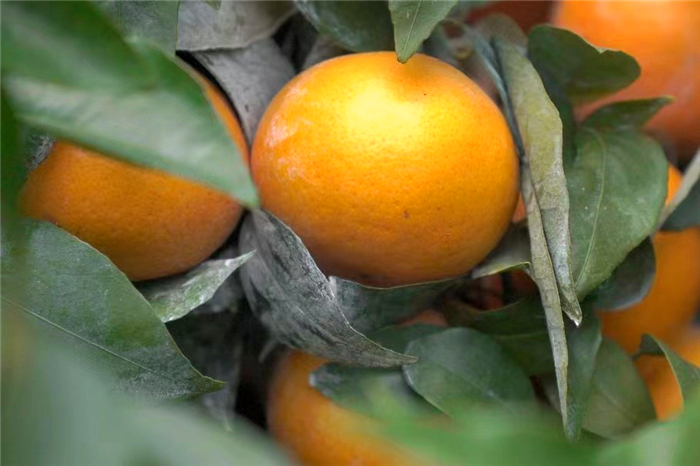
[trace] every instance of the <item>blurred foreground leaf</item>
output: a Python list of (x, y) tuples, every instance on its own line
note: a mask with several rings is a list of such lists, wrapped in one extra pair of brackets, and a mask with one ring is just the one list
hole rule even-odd
[(102, 254), (66, 232), (48, 223), (27, 220), (23, 224), (23, 237), (2, 238), (2, 292), (3, 310), (27, 316), (74, 350), (83, 361), (98, 365), (112, 376), (115, 389), (149, 398), (178, 398), (218, 390), (223, 384), (198, 373), (178, 349), (164, 325), (155, 314), (148, 303), (121, 272)]
[(125, 36), (132, 38), (147, 39), (158, 45), (167, 53), (174, 55), (178, 36), (178, 12), (180, 1), (169, 0), (153, 1), (107, 0), (101, 0), (96, 3), (109, 17)]
[(249, 206), (258, 202), (255, 190), (241, 155), (223, 124), (217, 117), (200, 84), (181, 63), (158, 48), (141, 43), (127, 44), (96, 8), (89, 2), (9, 2), (3, 4), (2, 25), (2, 62), (3, 82), (20, 120), (57, 136), (129, 161), (161, 169), (212, 186), (230, 194)]

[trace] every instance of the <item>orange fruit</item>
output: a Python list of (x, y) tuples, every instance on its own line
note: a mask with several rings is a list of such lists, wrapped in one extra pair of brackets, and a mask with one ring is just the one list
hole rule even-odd
[[(648, 388), (654, 404), (658, 418), (664, 420), (669, 418), (681, 412), (683, 408), (683, 401), (680, 389), (670, 366), (665, 358), (645, 355), (636, 360), (636, 364)], [(685, 332), (680, 339), (670, 345), (673, 350), (688, 362), (700, 367), (700, 327), (692, 327)]]
[[(294, 349), (284, 355), (274, 371), (268, 395), (267, 412), (268, 427), (273, 437), (292, 453), (302, 466), (410, 466), (427, 465), (424, 461), (405, 451), (372, 431), (375, 421), (361, 413), (347, 409), (336, 404), (309, 385), (309, 377), (312, 372), (328, 361)], [(403, 322), (401, 326), (419, 323), (441, 326), (445, 326), (446, 322), (442, 314), (434, 310), (427, 310), (414, 317)]]
[(463, 274), (484, 258), (497, 244), (508, 227), (517, 200), (519, 168), (511, 135), (502, 113), (483, 91), (460, 71), (445, 63), (419, 53), (402, 65), (391, 51), (348, 55), (323, 62), (294, 78), (274, 99), (262, 119), (253, 145), (251, 168), (264, 207), (285, 222), (298, 234), (324, 272), (372, 285), (386, 286), (442, 279)]
[(614, 100), (647, 98), (668, 95), (675, 96), (675, 101), (657, 114), (651, 121), (649, 126), (675, 145), (680, 160), (688, 161), (700, 144), (700, 45), (700, 1), (615, 1), (597, 0), (593, 1), (563, 1), (558, 3), (553, 15), (554, 25), (572, 30), (597, 46), (622, 50), (635, 57), (642, 69), (641, 77), (630, 86), (614, 95)]
[[(203, 261), (221, 245), (234, 228), (242, 212), (242, 207), (232, 198), (216, 190), (156, 169), (152, 169), (122, 161), (64, 142), (57, 142), (48, 156), (30, 175), (21, 192), (21, 209), (27, 216), (52, 222), (88, 243), (103, 253), (132, 280), (152, 279), (185, 271)], [(218, 115), (225, 124), (242, 155), (248, 160), (248, 152), (243, 134), (236, 118), (223, 97), (210, 85), (206, 85), (206, 93)]]
[(528, 32), (535, 25), (548, 22), (549, 14), (553, 4), (551, 0), (541, 1), (543, 0), (506, 0), (504, 1), (497, 1), (486, 5), (482, 8), (476, 8), (470, 12), (468, 20), (471, 22), (476, 22), (486, 16), (497, 13), (504, 14), (512, 18), (524, 32)]
[[(641, 302), (626, 309), (599, 313), (603, 334), (619, 343), (627, 352), (632, 353), (637, 350), (643, 333), (649, 333), (667, 342), (672, 342), (682, 333), (694, 316), (700, 305), (700, 228), (695, 227), (680, 231), (663, 231), (656, 234), (652, 240), (656, 257), (656, 273), (649, 293)], [(669, 182), (667, 202), (673, 197), (681, 182), (682, 176), (675, 168), (669, 167)]]

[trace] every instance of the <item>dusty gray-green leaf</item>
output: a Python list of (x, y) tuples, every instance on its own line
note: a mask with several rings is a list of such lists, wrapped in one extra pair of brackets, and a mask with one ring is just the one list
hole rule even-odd
[(255, 210), (244, 219), (239, 242), (242, 252), (256, 250), (255, 256), (250, 259), (240, 271), (244, 290), (254, 314), (279, 342), (336, 362), (373, 367), (389, 367), (414, 362), (415, 358), (389, 350), (370, 340), (351, 326), (335, 296), (329, 282), (317, 266), (298, 236), (278, 219), (262, 210)]
[[(562, 155), (563, 140), (562, 125), (558, 111), (549, 98), (536, 70), (517, 47), (497, 39), (496, 46), (508, 92), (522, 142), (538, 208), (541, 214), (542, 224), (558, 287), (563, 311), (576, 323), (580, 323), (582, 317), (572, 273), (571, 254), (571, 240), (569, 226), (570, 206)], [(526, 203), (529, 218), (533, 204)]]
[(251, 146), (259, 122), (272, 99), (278, 92), (295, 74), (294, 70), (290, 62), (281, 52), (279, 48), (271, 38), (265, 38), (241, 49), (223, 49), (195, 52), (194, 56), (217, 80), (234, 104), (246, 137)]
[[(607, 438), (618, 438), (633, 431), (642, 425), (655, 420), (655, 411), (646, 387), (631, 358), (616, 344), (611, 340), (604, 338), (597, 355), (591, 386), (590, 398), (583, 422), (583, 426), (586, 430)], [(550, 400), (556, 399), (554, 383), (552, 381), (544, 386)]]
[(343, 47), (354, 52), (361, 52), (379, 50), (393, 50), (394, 46), (391, 17), (386, 0), (368, 1), (349, 0), (344, 1), (306, 0), (295, 0), (296, 8), (309, 20), (320, 33), (331, 37)]
[(664, 210), (661, 221), (663, 222), (662, 227), (666, 230), (681, 230), (695, 226), (700, 226), (700, 149), (696, 154), (683, 175), (683, 180), (676, 194), (669, 204)]
[(515, 361), (530, 375), (538, 375), (549, 374), (554, 371), (554, 365), (545, 316), (541, 302), (537, 297), (530, 297), (498, 309), (486, 311), (472, 308), (460, 302), (452, 301), (448, 302), (443, 310), (446, 318), (451, 326), (460, 326), (472, 328), (491, 337), (503, 346)]
[(697, 394), (700, 389), (700, 367), (694, 364), (688, 362), (682, 358), (667, 345), (651, 335), (645, 334), (642, 338), (640, 350), (641, 354), (649, 354), (662, 355), (666, 357), (676, 378), (683, 396), (684, 400), (690, 399), (691, 395)]
[(626, 309), (640, 302), (648, 293), (654, 281), (656, 266), (654, 250), (651, 240), (647, 238), (628, 255), (625, 259), (614, 271), (611, 277), (598, 286), (589, 296), (586, 301), (594, 310), (613, 311), (621, 309)]
[(394, 42), (399, 62), (405, 63), (412, 55), (416, 53), (423, 43), (430, 35), (439, 22), (445, 18), (458, 0), (390, 0), (388, 5), (394, 30)]
[(387, 288), (375, 288), (337, 277), (332, 276), (329, 281), (333, 293), (350, 324), (358, 331), (363, 332), (374, 330), (400, 321), (415, 315), (420, 311), (431, 307), (439, 294), (460, 281), (460, 278), (447, 280)]
[(308, 53), (304, 58), (301, 69), (305, 70), (317, 64), (329, 59), (349, 53), (332, 40), (329, 36), (318, 35)]
[(48, 155), (53, 147), (55, 140), (56, 139), (44, 132), (24, 126), (21, 130), (21, 135), (23, 143), (23, 148), (25, 155), (27, 170), (30, 171), (34, 170)]
[(123, 34), (129, 37), (149, 40), (158, 45), (167, 53), (174, 55), (178, 33), (178, 12), (180, 1), (167, 0), (159, 1), (105, 0), (95, 2), (108, 16)]
[(23, 233), (27, 236), (17, 239), (4, 237), (2, 247), (2, 303), (30, 317), (47, 329), (57, 338), (69, 344), (83, 360), (99, 364), (112, 375), (119, 390), (151, 398), (174, 398), (194, 395), (220, 389), (223, 384), (198, 373), (178, 349), (164, 325), (155, 314), (148, 303), (123, 274), (105, 256), (66, 232), (48, 223), (26, 220)]
[(179, 16), (177, 46), (178, 50), (197, 51), (243, 48), (261, 39), (271, 37), (277, 30), (294, 12), (294, 7), (292, 1), (227, 1), (221, 2), (219, 8), (214, 8), (205, 1), (196, 0), (194, 1), (183, 1), (180, 9)]
[(571, 206), (572, 263), (578, 296), (584, 297), (610, 277), (613, 272), (629, 253), (654, 231), (666, 197), (667, 175), (667, 163), (661, 148), (655, 141), (635, 130), (614, 130), (593, 128), (585, 126), (580, 129), (576, 139), (577, 156), (571, 167), (566, 167)]
[(249, 206), (257, 203), (255, 188), (235, 143), (207, 99), (201, 85), (177, 59), (170, 57), (157, 47), (141, 43), (127, 44), (90, 2), (11, 2), (3, 6), (2, 27), (3, 83), (20, 120), (56, 136), (129, 161), (161, 169), (214, 187), (230, 194)]
[(455, 416), (470, 406), (477, 404), (492, 404), (512, 409), (516, 409), (535, 401), (534, 391), (526, 374), (503, 348), (489, 336), (468, 328), (453, 328), (411, 341), (405, 351), (419, 359), (416, 363), (403, 366), (404, 373), (410, 386), (430, 403), (448, 415)]
[(571, 100), (576, 104), (591, 101), (615, 92), (626, 87), (639, 77), (641, 70), (635, 59), (623, 52), (614, 50), (597, 48), (569, 30), (556, 28), (548, 25), (538, 25), (530, 31), (528, 39), (528, 55), (538, 69), (547, 69), (564, 89)]
[(202, 263), (190, 271), (177, 275), (140, 283), (138, 289), (150, 303), (153, 310), (162, 322), (167, 322), (181, 318), (197, 307), (209, 301), (224, 282), (231, 274), (248, 260), (255, 252), (251, 252), (234, 259), (209, 260)]
[(471, 271), (470, 275), (473, 279), (518, 269), (529, 270), (531, 259), (530, 246), (528, 228), (524, 225), (513, 225), (506, 233), (497, 247), (479, 264)]
[[(393, 397), (401, 402), (417, 405), (418, 409), (427, 409), (432, 407), (408, 386), (400, 368), (366, 368), (343, 365), (335, 363), (330, 363), (322, 366), (310, 375), (310, 384), (325, 396), (340, 405), (351, 409), (358, 410), (371, 415), (375, 410), (375, 397), (372, 396), (380, 384), (385, 393), (391, 393)], [(367, 335), (373, 340), (397, 352), (405, 352), (408, 345), (413, 340), (442, 331), (441, 327), (422, 324), (416, 324), (408, 327), (398, 328), (392, 327), (373, 332)]]
[(640, 129), (660, 110), (665, 106), (671, 103), (673, 99), (666, 97), (658, 97), (660, 98), (634, 100), (615, 102), (605, 105), (599, 108), (586, 118), (584, 125), (589, 127), (596, 128)]

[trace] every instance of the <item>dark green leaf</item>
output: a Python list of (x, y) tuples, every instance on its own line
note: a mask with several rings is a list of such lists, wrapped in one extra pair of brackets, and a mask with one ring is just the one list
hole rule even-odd
[(0, 142), (1, 146), (0, 173), (2, 173), (1, 188), (0, 194), (2, 199), (2, 219), (4, 228), (10, 225), (13, 229), (17, 219), (17, 203), (19, 194), (25, 175), (25, 163), (21, 149), (19, 128), (13, 112), (3, 91), (0, 95), (0, 120), (2, 120)]
[(195, 59), (211, 73), (226, 92), (236, 108), (243, 129), (248, 141), (251, 145), (260, 120), (272, 99), (288, 81), (294, 77), (295, 71), (288, 59), (283, 55), (273, 39), (267, 38), (255, 42), (247, 47), (240, 49), (219, 49), (194, 53)]
[(639, 77), (641, 70), (634, 58), (622, 52), (608, 49), (600, 49), (589, 43), (571, 31), (546, 25), (538, 25), (529, 32), (528, 55), (538, 70), (546, 69), (550, 74), (565, 90), (570, 99), (576, 104), (595, 100), (626, 87)]
[(529, 235), (527, 225), (513, 225), (506, 233), (497, 247), (478, 265), (471, 271), (470, 276), (475, 279), (482, 277), (501, 273), (512, 270), (521, 269), (529, 270), (531, 261)]
[(661, 148), (656, 142), (635, 130), (605, 130), (583, 126), (576, 139), (577, 155), (572, 166), (566, 168), (571, 204), (572, 259), (574, 275), (579, 296), (584, 297), (607, 279), (630, 252), (654, 231), (666, 196), (667, 174), (667, 163)]
[(676, 194), (665, 210), (662, 218), (664, 230), (682, 230), (689, 227), (700, 226), (700, 151), (698, 151), (689, 165), (684, 174), (682, 183)]
[(178, 9), (181, 2), (170, 0), (155, 1), (113, 0), (101, 0), (96, 3), (109, 17), (114, 25), (128, 37), (132, 38), (147, 39), (158, 45), (167, 53), (174, 55), (178, 33)]
[[(609, 438), (616, 438), (631, 432), (640, 426), (655, 419), (655, 411), (647, 390), (632, 360), (619, 346), (609, 339), (603, 339), (598, 352), (592, 381), (589, 401), (583, 422), (583, 427), (587, 430), (601, 436)], [(552, 380), (544, 386), (551, 401), (556, 406), (555, 384)]]
[(530, 375), (538, 375), (552, 373), (554, 368), (546, 321), (541, 302), (537, 297), (524, 299), (499, 309), (487, 311), (475, 309), (458, 302), (452, 301), (447, 304), (444, 310), (446, 318), (451, 326), (462, 326), (472, 328), (490, 336), (502, 345), (519, 365)]
[(582, 323), (578, 328), (568, 322), (567, 329), (567, 342), (569, 357), (568, 385), (569, 389), (568, 394), (569, 398), (568, 407), (568, 423), (564, 426), (569, 439), (580, 440), (582, 428), (585, 424), (592, 396), (595, 391), (594, 386), (594, 376), (597, 366), (597, 357), (602, 339), (600, 327), (600, 323), (595, 314), (589, 311), (585, 315)]
[(417, 362), (403, 367), (404, 373), (410, 386), (430, 403), (448, 415), (455, 415), (472, 405), (487, 403), (504, 406), (510, 409), (516, 409), (535, 400), (533, 389), (526, 374), (503, 348), (489, 336), (468, 328), (453, 328), (409, 342), (406, 352), (419, 358)]
[(210, 2), (198, 0), (188, 0), (181, 3), (179, 14), (177, 45), (178, 50), (196, 51), (233, 49), (244, 48), (259, 40), (272, 36), (277, 30), (294, 12), (294, 7), (292, 1), (221, 1), (219, 6), (213, 7)]
[(614, 271), (612, 275), (590, 294), (586, 301), (594, 309), (598, 310), (611, 311), (628, 308), (640, 302), (648, 293), (651, 288), (655, 275), (656, 263), (653, 245), (650, 238), (647, 238), (628, 255), (622, 263)]
[(641, 353), (649, 354), (664, 355), (667, 359), (679, 384), (684, 399), (689, 399), (692, 394), (697, 393), (700, 388), (700, 367), (686, 361), (682, 358), (665, 344), (652, 336), (645, 334), (642, 338), (640, 350)]
[[(417, 409), (434, 409), (413, 391), (406, 382), (400, 368), (366, 368), (342, 365), (335, 363), (331, 363), (322, 366), (311, 374), (309, 383), (325, 396), (342, 406), (372, 415), (376, 410), (374, 393), (380, 385), (384, 393), (391, 393), (393, 398), (402, 402), (414, 404)], [(441, 327), (422, 324), (418, 324), (407, 327), (399, 328), (392, 327), (370, 333), (369, 338), (397, 352), (405, 352), (408, 345), (413, 340), (442, 331)]]
[(448, 280), (388, 288), (377, 288), (371, 287), (337, 277), (330, 277), (330, 286), (344, 314), (353, 327), (361, 332), (374, 330), (400, 321), (413, 316), (418, 312), (431, 306), (438, 295), (460, 280)]
[(353, 328), (346, 318), (329, 282), (318, 268), (298, 236), (278, 219), (263, 211), (255, 210), (245, 218), (241, 229), (240, 244), (242, 253), (256, 250), (256, 254), (246, 263), (241, 272), (243, 286), (246, 296), (255, 315), (279, 342), (333, 361), (371, 367), (389, 367), (413, 362), (415, 358), (389, 350), (370, 340)]
[(389, 8), (394, 31), (394, 39), (398, 60), (404, 64), (418, 50), (440, 21), (444, 19), (457, 2), (457, 0), (389, 0)]
[(296, 6), (321, 34), (330, 36), (346, 49), (357, 52), (380, 50), (393, 50), (394, 46), (392, 24), (387, 1), (359, 1), (355, 0), (339, 1), (311, 0), (296, 0)]
[(660, 98), (637, 100), (614, 102), (599, 108), (585, 119), (584, 125), (593, 128), (607, 129), (611, 128), (622, 129), (640, 129), (660, 110), (673, 101), (668, 97), (660, 97)]
[(255, 190), (245, 165), (234, 142), (217, 116), (196, 79), (180, 63), (157, 48), (141, 44), (134, 48), (127, 45), (90, 2), (10, 2), (3, 6), (2, 30), (3, 79), (18, 116), (24, 122), (60, 137), (130, 161), (165, 170), (218, 188), (251, 205), (257, 202)]
[(139, 284), (138, 289), (150, 303), (155, 313), (162, 322), (167, 322), (181, 318), (195, 308), (210, 300), (218, 289), (231, 274), (248, 260), (255, 252), (251, 252), (234, 259), (213, 260), (205, 261), (195, 268), (185, 273)]
[(2, 292), (3, 306), (10, 305), (15, 311), (30, 316), (58, 338), (70, 345), (83, 360), (95, 362), (111, 373), (119, 390), (148, 397), (161, 398), (183, 397), (220, 389), (222, 384), (197, 372), (180, 352), (164, 326), (156, 316), (148, 303), (121, 272), (104, 256), (89, 246), (49, 223), (26, 220), (23, 232), (27, 238), (9, 239), (3, 236), (2, 253)]

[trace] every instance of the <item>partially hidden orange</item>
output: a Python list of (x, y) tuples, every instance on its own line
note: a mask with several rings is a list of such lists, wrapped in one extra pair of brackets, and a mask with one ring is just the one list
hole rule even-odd
[(641, 67), (641, 77), (630, 86), (614, 95), (613, 100), (637, 99), (670, 95), (675, 98), (674, 102), (659, 112), (650, 122), (649, 126), (657, 131), (675, 147), (679, 159), (686, 162), (700, 145), (700, 46), (700, 1), (671, 1), (665, 0), (619, 1), (595, 0), (591, 1), (560, 1), (555, 8), (552, 19), (553, 25), (574, 31), (596, 46), (621, 50), (635, 57)]
[[(132, 280), (152, 279), (185, 271), (203, 261), (221, 245), (234, 228), (242, 213), (242, 207), (233, 199), (221, 192), (165, 172), (121, 161), (63, 141), (58, 141), (45, 160), (31, 173), (21, 192), (21, 209), (28, 216), (51, 222), (75, 235), (106, 255)], [(248, 152), (243, 134), (236, 118), (225, 99), (211, 85), (206, 84), (206, 93), (219, 117), (224, 123), (242, 155), (247, 162)]]
[(465, 273), (484, 258), (497, 244), (508, 227), (518, 196), (519, 168), (510, 131), (499, 109), (475, 83), (451, 65), (418, 53), (402, 65), (391, 51), (348, 55), (323, 62), (294, 78), (274, 99), (262, 119), (253, 145), (251, 167), (264, 207), (291, 227), (301, 238), (323, 272), (376, 286), (399, 285), (447, 278)]

